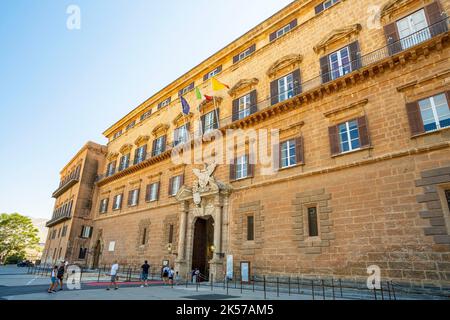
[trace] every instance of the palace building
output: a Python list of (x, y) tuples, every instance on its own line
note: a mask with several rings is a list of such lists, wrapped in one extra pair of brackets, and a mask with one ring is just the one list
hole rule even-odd
[[(450, 55), (449, 23), (450, 0), (297, 0), (292, 3), (183, 75), (131, 111), (104, 132), (108, 142), (106, 148), (88, 143), (62, 172), (63, 182), (54, 195), (57, 199), (44, 256), (49, 262), (61, 257), (93, 268), (118, 260), (121, 265), (140, 265), (144, 259), (158, 269), (167, 262), (184, 277), (195, 267), (207, 278), (224, 279), (226, 274), (245, 278), (254, 276), (331, 275), (342, 278), (367, 277), (368, 266), (379, 266), (383, 278), (442, 290), (450, 288)], [(243, 133), (278, 129), (279, 142), (269, 147), (275, 174), (265, 174), (263, 163), (249, 161), (254, 156), (250, 142), (232, 147), (235, 155), (230, 163), (174, 163), (172, 151), (202, 145), (210, 160), (220, 151), (217, 142), (228, 145), (233, 138), (230, 129)], [(230, 88), (214, 92), (210, 83), (216, 79)], [(69, 224), (65, 241), (52, 234)], [(183, 114), (181, 96), (192, 106)], [(200, 92), (208, 96), (197, 101)], [(217, 132), (223, 139), (211, 139)]]

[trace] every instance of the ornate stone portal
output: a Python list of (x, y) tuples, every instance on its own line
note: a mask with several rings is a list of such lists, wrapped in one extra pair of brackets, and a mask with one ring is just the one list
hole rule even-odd
[(203, 170), (193, 169), (194, 174), (199, 178), (194, 183), (192, 188), (184, 186), (180, 189), (176, 197), (180, 204), (180, 229), (178, 248), (178, 255), (175, 263), (175, 267), (179, 272), (181, 277), (187, 277), (193, 268), (192, 261), (194, 239), (195, 225), (198, 219), (205, 219), (212, 218), (214, 221), (214, 250), (213, 257), (209, 262), (209, 278), (218, 279), (223, 279), (225, 276), (225, 254), (228, 248), (229, 195), (231, 194), (232, 187), (218, 181), (212, 176), (217, 165), (213, 163), (205, 166)]

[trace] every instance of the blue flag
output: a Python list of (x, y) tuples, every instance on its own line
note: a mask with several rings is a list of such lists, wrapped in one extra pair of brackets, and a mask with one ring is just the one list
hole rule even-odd
[(180, 96), (180, 98), (182, 106), (182, 110), (183, 114), (188, 115), (189, 115), (190, 111), (190, 106), (183, 96)]

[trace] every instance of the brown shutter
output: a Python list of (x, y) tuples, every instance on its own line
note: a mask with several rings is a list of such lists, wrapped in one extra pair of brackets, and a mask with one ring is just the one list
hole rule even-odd
[(220, 110), (218, 107), (214, 112), (214, 119), (215, 119), (213, 128), (216, 129), (220, 128), (219, 127), (220, 117)]
[(239, 99), (234, 99), (232, 103), (232, 120), (233, 122), (238, 120), (239, 118)]
[(124, 195), (122, 192), (119, 206), (119, 209), (123, 208), (122, 207), (123, 199)]
[(229, 168), (230, 172), (229, 173), (230, 181), (232, 181), (236, 180), (236, 159), (233, 159), (231, 163), (230, 164)]
[(294, 92), (294, 96), (299, 95), (302, 91), (301, 84), (301, 80), (300, 69), (296, 69), (292, 74), (293, 74)]
[(134, 160), (133, 161), (134, 165), (136, 165), (138, 161), (138, 152), (139, 148), (136, 148), (134, 156)]
[(220, 66), (215, 69), (217, 69), (217, 73), (220, 73), (222, 70), (222, 65), (220, 65)]
[(150, 201), (151, 193), (151, 185), (153, 184), (150, 184), (146, 186), (146, 190), (145, 201)]
[(256, 51), (256, 44), (254, 44), (249, 48), (250, 50), (250, 54)]
[(351, 64), (352, 71), (360, 69), (362, 65), (361, 60), (361, 56), (359, 43), (360, 42), (356, 41), (347, 46), (349, 47), (350, 54)]
[(128, 206), (131, 206), (132, 202), (132, 190), (130, 190), (128, 194)]
[(140, 193), (140, 189), (137, 189), (137, 198), (136, 205), (140, 204), (139, 203)]
[(447, 101), (447, 105), (450, 111), (450, 91), (447, 91), (446, 94)]
[(330, 75), (329, 56), (327, 55), (325, 56), (320, 58), (321, 75), (323, 84), (329, 82), (331, 78)]
[(155, 185), (157, 185), (156, 188), (157, 188), (156, 195), (156, 200), (159, 200), (160, 190), (160, 182), (159, 182)]
[(109, 202), (109, 198), (106, 199), (105, 212), (108, 212)]
[(329, 135), (330, 147), (331, 155), (335, 155), (340, 153), (340, 148), (338, 132), (338, 126), (331, 126), (333, 127), (329, 127)]
[(167, 147), (167, 135), (164, 135), (162, 138), (162, 152), (165, 152)]
[(290, 28), (292, 29), (296, 27), (297, 25), (297, 19), (294, 19), (294, 20), (290, 22)]
[(201, 118), (201, 130), (202, 134), (204, 133), (205, 129), (205, 115), (202, 115)]
[(427, 18), (431, 34), (432, 37), (445, 32), (448, 31), (447, 22), (446, 17), (442, 15), (444, 11), (439, 1), (436, 1), (424, 7)]
[(271, 32), (269, 39), (270, 37), (270, 42), (274, 41), (275, 39), (276, 41), (277, 35), (277, 31), (276, 31), (272, 33)]
[(406, 104), (407, 113), (411, 131), (412, 136), (414, 136), (425, 132), (424, 126), (418, 102), (416, 102), (418, 101)]
[(304, 148), (303, 137), (299, 137), (295, 139), (296, 149), (296, 163), (299, 164), (304, 164)]
[(156, 152), (156, 143), (157, 139), (155, 139), (154, 141), (153, 139), (152, 146), (152, 156), (155, 156)]
[(143, 153), (142, 151), (143, 155), (143, 159), (144, 161), (147, 157), (147, 145), (146, 143), (143, 147)]
[(252, 158), (250, 154), (249, 154), (247, 158), (248, 159), (247, 166), (247, 177), (253, 177), (254, 175), (255, 164), (250, 163), (251, 158)]
[(396, 22), (394, 22), (385, 26), (384, 25), (384, 30), (387, 43), (388, 47), (389, 55), (393, 55), (401, 51), (402, 51), (399, 35)]
[(252, 90), (254, 91), (250, 92), (250, 114), (253, 114), (257, 112), (257, 90)]
[(173, 177), (169, 179), (169, 184), (168, 195), (170, 196), (172, 195), (172, 191)]
[(360, 141), (360, 145), (361, 147), (365, 147), (370, 146), (370, 138), (368, 128), (366, 115), (357, 119), (358, 125), (359, 137)]
[(279, 93), (278, 84), (278, 80), (275, 80), (271, 82), (270, 87), (271, 101), (271, 105), (274, 105), (278, 103), (279, 101)]
[(184, 174), (182, 174), (180, 180), (180, 189), (184, 184)]
[(209, 73), (208, 73), (204, 75), (203, 80), (203, 81), (207, 81), (208, 79), (208, 77)]
[(174, 137), (173, 146), (176, 146), (179, 138), (179, 128), (176, 128), (174, 131)]
[(239, 63), (239, 57), (240, 53), (236, 55), (233, 57), (233, 64), (237, 63), (238, 61)]

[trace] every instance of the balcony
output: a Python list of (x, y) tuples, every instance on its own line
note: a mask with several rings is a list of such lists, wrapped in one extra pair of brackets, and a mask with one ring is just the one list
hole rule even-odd
[[(251, 105), (252, 113), (242, 119), (235, 119), (231, 116), (219, 119), (219, 128), (202, 135), (201, 129), (190, 134), (191, 138), (189, 144), (205, 136), (214, 135), (215, 131), (219, 130), (223, 132), (228, 129), (244, 128), (254, 123), (309, 101), (314, 100), (326, 93), (346, 87), (365, 77), (392, 67), (399, 63), (404, 64), (406, 58), (416, 59), (419, 49), (426, 52), (433, 46), (440, 48), (444, 39), (448, 42), (449, 17), (439, 22), (415, 33), (365, 55), (359, 55), (356, 60), (351, 61), (345, 66), (340, 66), (344, 70), (350, 70), (338, 74), (336, 69), (324, 74), (322, 73), (289, 89), (285, 92), (280, 92), (278, 97), (270, 97), (257, 103), (256, 107)], [(169, 158), (173, 149), (182, 148), (183, 144), (172, 143), (167, 144), (166, 151), (159, 155), (153, 156), (149, 152), (142, 162), (126, 169), (110, 177), (103, 175), (98, 176), (97, 182), (103, 185), (116, 178), (122, 177), (164, 159)], [(431, 39), (435, 39), (435, 44), (430, 44)]]
[(73, 186), (79, 182), (79, 177), (72, 177), (63, 183), (52, 195), (53, 198), (57, 198)]
[(51, 220), (50, 220), (46, 223), (46, 227), (48, 227), (48, 228), (58, 224), (64, 221), (71, 219), (71, 213), (69, 212), (70, 213), (65, 213), (56, 215), (54, 214)]

